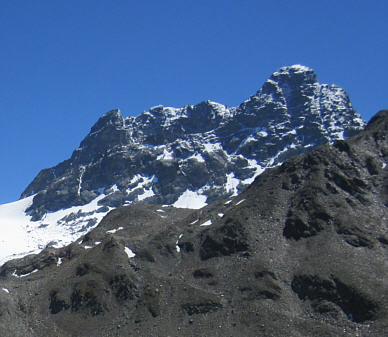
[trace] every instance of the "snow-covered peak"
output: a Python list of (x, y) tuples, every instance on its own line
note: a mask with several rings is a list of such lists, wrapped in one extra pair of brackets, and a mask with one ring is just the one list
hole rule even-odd
[(314, 72), (314, 70), (313, 69), (303, 65), (297, 64), (293, 65), (280, 68), (280, 72), (296, 73), (305, 72)]
[(187, 105), (180, 108), (155, 106), (135, 117), (123, 118), (119, 110), (112, 110), (100, 118), (71, 158), (50, 169), (42, 170), (24, 192), (22, 198), (37, 194), (29, 208), (32, 222), (43, 221), (49, 214), (75, 207), (83, 207), (97, 200), (96, 209), (100, 207), (112, 208), (135, 203), (152, 203), (199, 208), (215, 200), (237, 195), (267, 168), (278, 165), (288, 158), (311, 150), (313, 146), (348, 137), (363, 128), (363, 122), (353, 109), (349, 99), (344, 90), (334, 85), (319, 84), (313, 69), (300, 65), (281, 68), (270, 77), (259, 91), (238, 107), (227, 107), (223, 104), (208, 100), (195, 105)]
[(313, 69), (302, 65), (296, 64), (298, 65), (294, 65), (280, 68), (278, 71), (274, 72), (270, 78), (271, 79), (276, 82), (290, 82), (296, 85), (302, 85), (305, 83), (312, 83), (317, 82), (317, 78), (316, 74)]

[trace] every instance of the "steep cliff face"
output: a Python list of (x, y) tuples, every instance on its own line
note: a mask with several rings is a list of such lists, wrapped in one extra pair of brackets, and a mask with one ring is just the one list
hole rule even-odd
[(289, 159), (281, 165), (267, 170), (238, 196), (216, 201), (200, 210), (137, 204), (113, 210), (91, 231), (78, 241), (60, 249), (48, 248), (39, 254), (8, 262), (0, 268), (0, 332), (2, 336), (63, 336), (213, 336), (336, 337), (365, 336), (378, 337), (386, 335), (388, 324), (387, 251), (388, 201), (388, 111), (382, 111), (372, 119), (364, 131), (347, 140), (317, 147), (307, 154)]
[[(126, 204), (146, 202), (198, 208), (218, 199), (237, 194), (265, 169), (277, 165), (291, 156), (309, 151), (310, 147), (350, 136), (362, 129), (364, 123), (354, 111), (344, 90), (334, 85), (319, 84), (313, 69), (296, 65), (282, 68), (271, 76), (259, 91), (238, 107), (229, 108), (221, 104), (209, 101), (182, 108), (154, 107), (138, 116), (124, 118), (118, 110), (111, 111), (100, 118), (70, 158), (57, 166), (41, 171), (23, 193), (22, 198), (37, 194), (29, 210), (33, 220), (40, 220), (47, 213), (77, 205), (86, 205), (104, 193), (106, 196), (98, 201), (99, 206), (116, 207)], [(114, 187), (114, 193), (104, 192)]]

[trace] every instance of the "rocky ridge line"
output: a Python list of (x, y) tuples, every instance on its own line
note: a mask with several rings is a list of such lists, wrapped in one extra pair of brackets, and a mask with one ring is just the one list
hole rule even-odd
[[(313, 70), (303, 66), (296, 65), (281, 68), (270, 77), (259, 91), (239, 106), (229, 108), (221, 104), (209, 101), (180, 108), (156, 106), (136, 117), (123, 118), (119, 110), (112, 110), (101, 117), (69, 159), (52, 168), (42, 170), (22, 194), (22, 198), (35, 195), (32, 206), (28, 210), (34, 220), (40, 220), (46, 213), (68, 208), (72, 206), (88, 204), (103, 193), (109, 194), (98, 202), (100, 206), (111, 207), (143, 202), (198, 208), (218, 199), (236, 195), (252, 182), (254, 178), (267, 168), (275, 166), (292, 156), (306, 152), (317, 145), (349, 137), (362, 129), (364, 123), (353, 109), (349, 99), (344, 90), (335, 85), (319, 84)], [(104, 193), (112, 187), (115, 193)]]

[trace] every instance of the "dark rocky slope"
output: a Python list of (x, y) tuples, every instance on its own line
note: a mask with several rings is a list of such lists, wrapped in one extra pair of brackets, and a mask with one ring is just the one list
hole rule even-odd
[(0, 331), (2, 336), (50, 337), (55, 336), (275, 336), (385, 336), (388, 330), (388, 292), (387, 275), (388, 239), (387, 235), (388, 177), (388, 111), (382, 111), (372, 119), (365, 130), (349, 140), (319, 147), (307, 155), (296, 157), (275, 168), (266, 170), (247, 190), (237, 197), (222, 201), (217, 201), (202, 209), (194, 211), (149, 205), (137, 205), (119, 208), (109, 213), (100, 224), (80, 241), (62, 249), (48, 248), (38, 255), (8, 262), (0, 268)]

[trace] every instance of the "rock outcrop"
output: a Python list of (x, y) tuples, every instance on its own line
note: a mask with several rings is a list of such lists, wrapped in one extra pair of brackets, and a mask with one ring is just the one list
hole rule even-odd
[(347, 95), (344, 90), (334, 85), (320, 84), (313, 70), (303, 66), (296, 65), (282, 68), (271, 76), (259, 91), (238, 107), (229, 108), (221, 104), (209, 101), (178, 108), (156, 106), (136, 117), (124, 118), (118, 110), (112, 110), (100, 118), (69, 159), (52, 168), (42, 170), (22, 194), (22, 198), (35, 195), (33, 203), (29, 210), (34, 220), (40, 220), (47, 213), (77, 205), (87, 204), (113, 186), (116, 191), (98, 202), (100, 206), (117, 207), (125, 204), (142, 203), (164, 204), (197, 208), (216, 200), (237, 194), (252, 182), (264, 169), (277, 165), (292, 156), (307, 152), (314, 146), (349, 137), (361, 130), (364, 123), (354, 111)]

